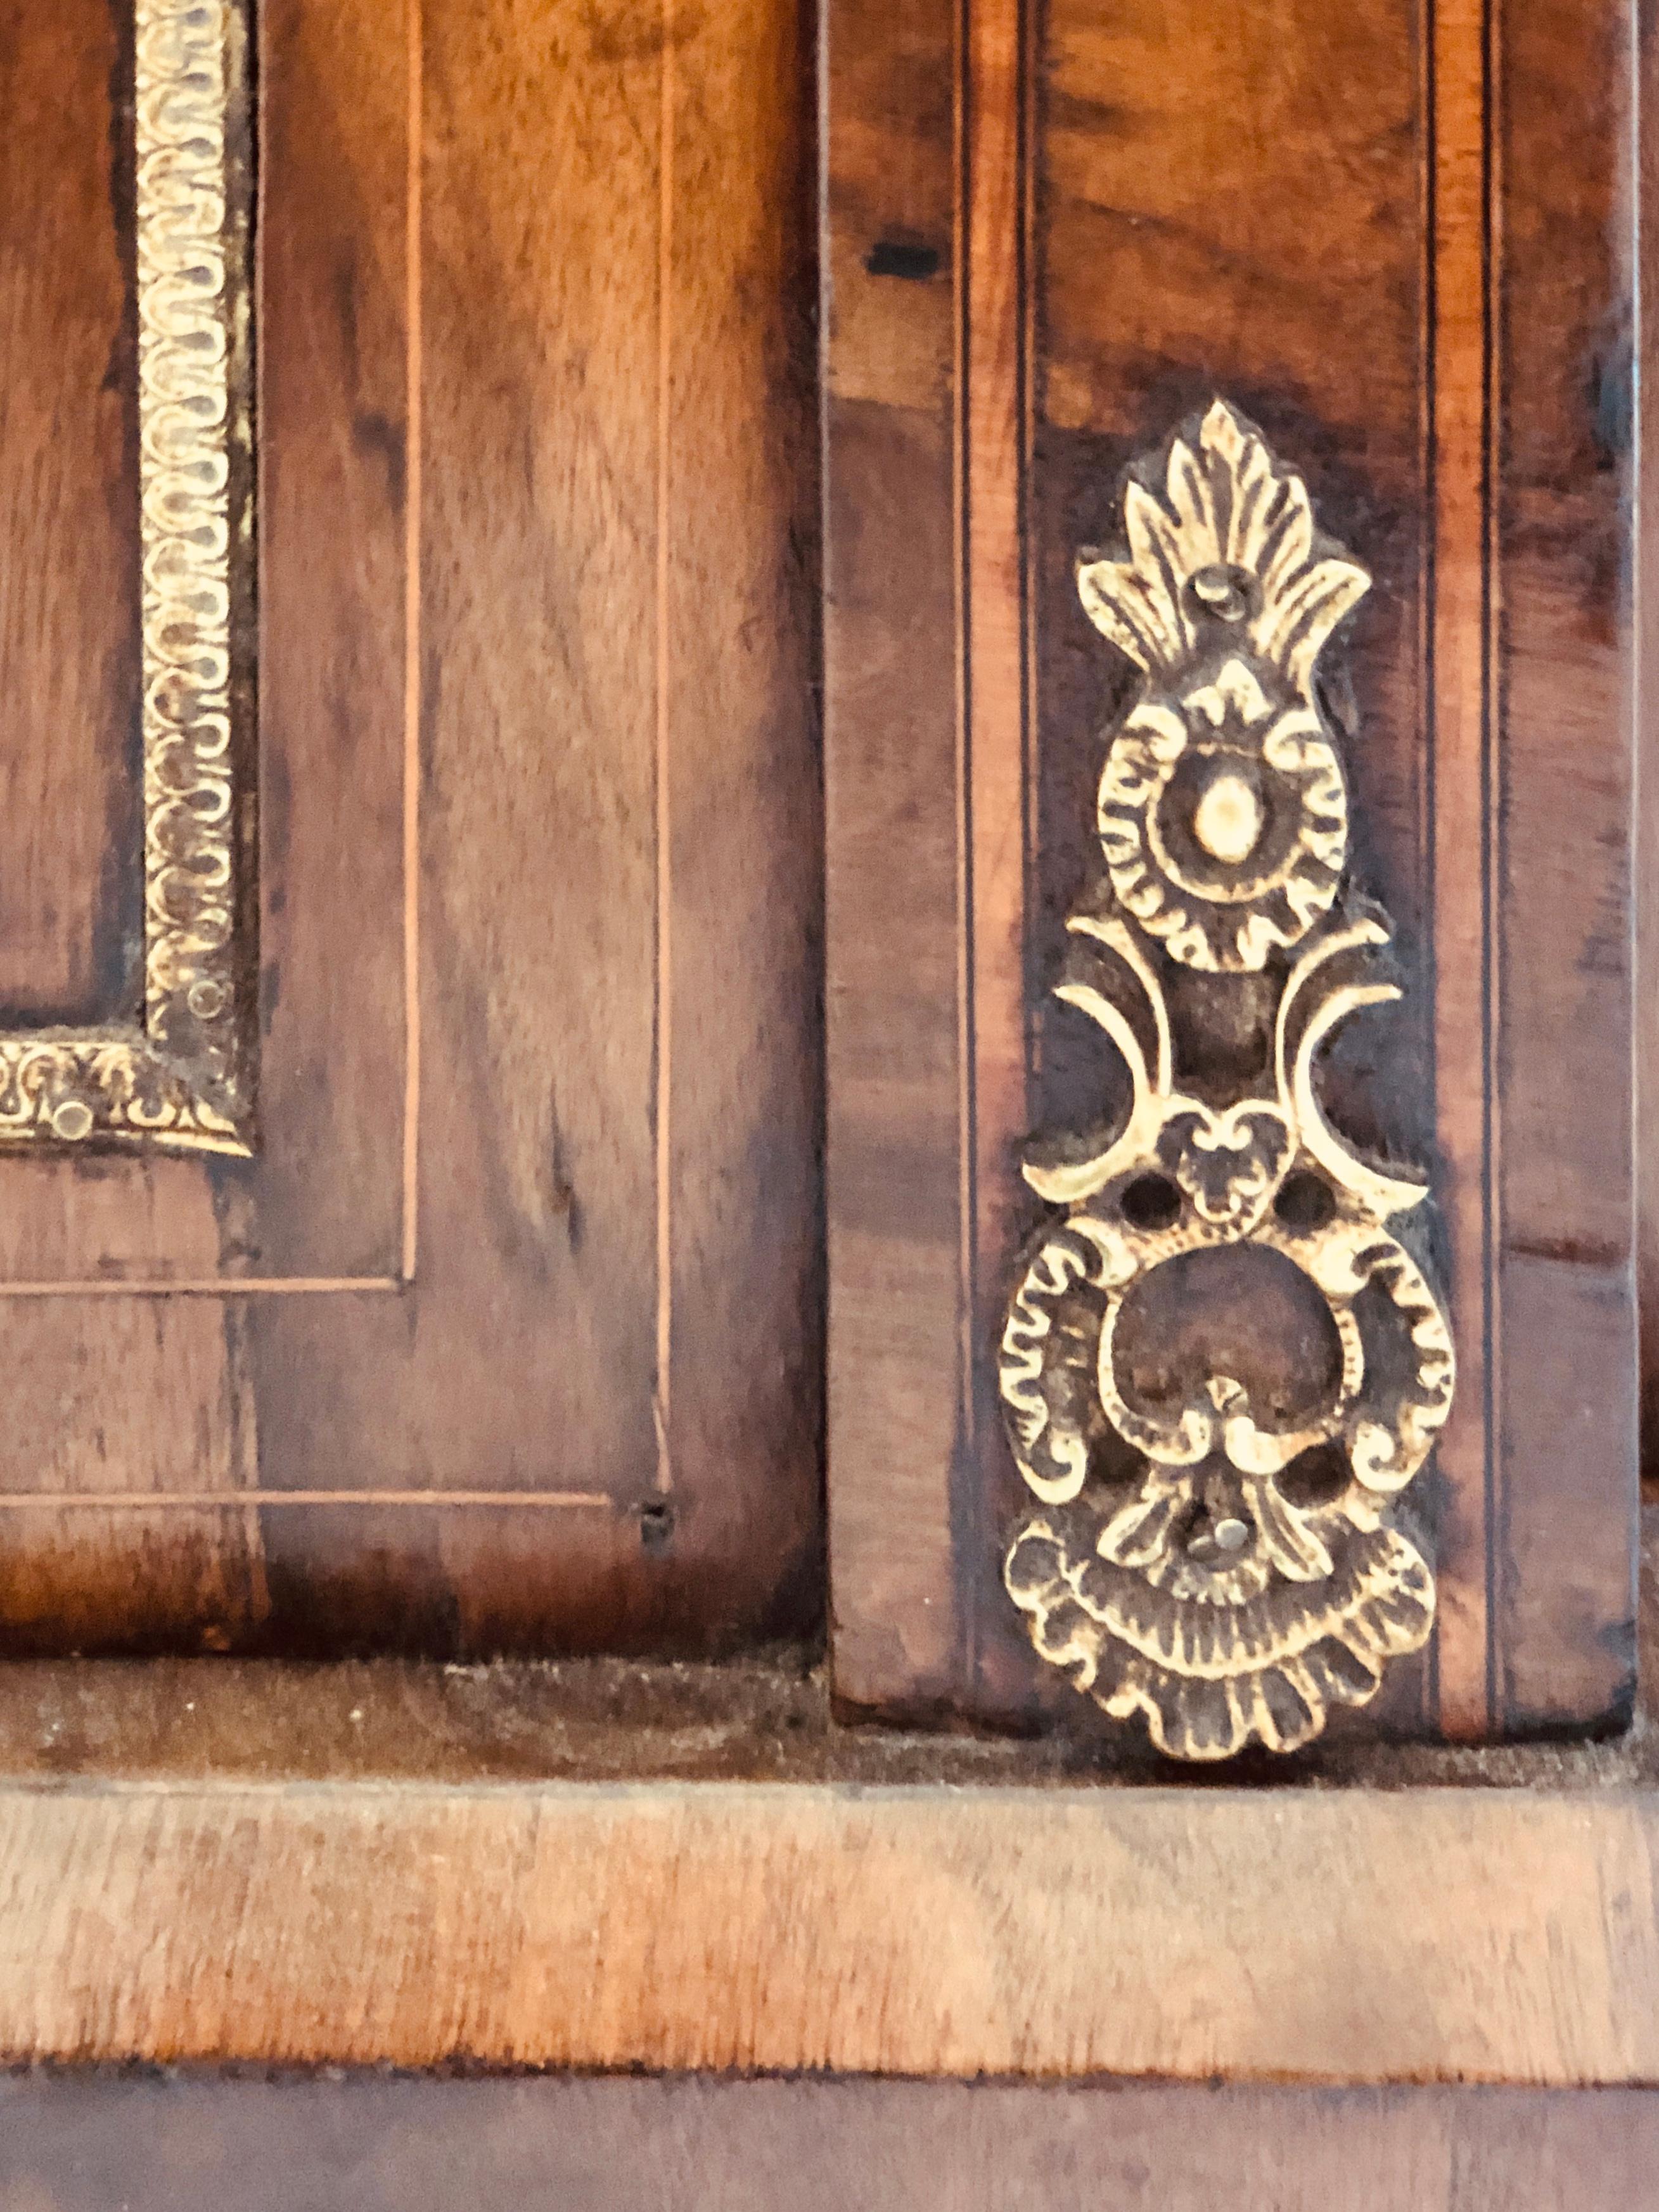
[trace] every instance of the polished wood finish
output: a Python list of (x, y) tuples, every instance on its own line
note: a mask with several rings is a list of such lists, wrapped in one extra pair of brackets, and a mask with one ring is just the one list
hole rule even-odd
[[(111, 1789), (60, 1772), (54, 1784), (0, 1791), (0, 2053), (15, 2059), (507, 2065), (1079, 2076), (1099, 2072), (1318, 2081), (1446, 2080), (1559, 2085), (1650, 2082), (1659, 2068), (1659, 1952), (1650, 1903), (1659, 1806), (1652, 1787), (1346, 1789), (1188, 1790), (1080, 1785), (848, 1788), (835, 1783), (554, 1781), (510, 1788), (202, 1781)], [(1509, 1778), (1548, 1778), (1549, 1753), (1534, 1752)]]
[[(720, 1644), (810, 1625), (819, 1602), (817, 901), (809, 26), (788, 0), (557, 20), (539, 9), (276, 0), (259, 12), (260, 1151), (252, 1162), (8, 1158), (0, 1334), (11, 1379), (0, 1480), (0, 1649), (493, 1650)], [(120, 544), (90, 523), (60, 561), (68, 504), (131, 495), (123, 422), (123, 62), (102, 10), (66, 77), (63, 11), (29, 2), (0, 65), (19, 177), (56, 170), (68, 270), (39, 275), (0, 330), (9, 456), (41, 450), (39, 360), (58, 326), (88, 434), (57, 435), (31, 466), (82, 474), (7, 500), (9, 559), (31, 582), (8, 599), (6, 691), (52, 699), (51, 728), (8, 714), (8, 756), (40, 775), (66, 714), (68, 761), (97, 757), (75, 808), (28, 803), (40, 866), (7, 877), (70, 966), (28, 965), (48, 996), (82, 988), (89, 900), (118, 874), (131, 669), (122, 659)], [(40, 655), (75, 660), (80, 691), (41, 693)], [(0, 252), (22, 251), (24, 210), (9, 198)], [(73, 886), (55, 908), (34, 879)]]
[(1526, 4), (1504, 33), (1502, 170), (1504, 449), (1500, 496), (1494, 501), (1504, 766), (1498, 927), (1503, 1016), (1493, 1109), (1503, 1450), (1493, 1471), (1496, 1537), (1488, 1537), (1495, 1707), (1526, 1727), (1552, 1727), (1627, 1710), (1635, 1559), (1628, 1520), (1637, 1415), (1632, 1091), (1634, 823), (1630, 499), (1633, 464), (1634, 169), (1632, 13), (1616, 6), (1574, 23), (1546, 4)]
[(1659, 1814), (1659, 1740), (1645, 1724), (1616, 1742), (1480, 1748), (1321, 1742), (1290, 1773), (1300, 1787), (1162, 1788), (1154, 1760), (1110, 1769), (1078, 1742), (835, 1727), (822, 1674), (760, 1659), (667, 1668), (612, 1660), (445, 1668), (383, 1660), (318, 1668), (225, 1659), (15, 1662), (0, 1672), (0, 2056), (25, 2058), (627, 2065), (1080, 2075), (1098, 2071), (1616, 2083), (1654, 2079), (1656, 1955), (1648, 1869)]
[[(962, 908), (958, 672), (951, 650), (959, 586), (953, 524), (957, 460), (950, 402), (955, 378), (952, 48), (948, 10), (932, 4), (895, 9), (876, 1), (830, 18), (826, 57), (826, 649), (827, 1125), (830, 1312), (828, 1407), (833, 1645), (837, 1680), (860, 1702), (923, 1710), (950, 1693), (961, 1637), (948, 1529), (956, 1517), (964, 1361), (961, 1264), (968, 1223), (959, 1139)], [(967, 1483), (959, 1510), (977, 1516), (976, 1490)]]
[(1014, 1252), (1039, 1216), (1017, 1184), (1017, 1146), (1030, 1130), (1089, 1127), (1121, 1091), (1116, 1066), (1051, 1000), (1068, 912), (1091, 878), (1097, 743), (1133, 697), (1133, 672), (1089, 630), (1072, 574), (1077, 549), (1114, 541), (1121, 471), (1220, 392), (1306, 473), (1317, 514), (1377, 579), (1340, 644), (1360, 878), (1398, 921), (1407, 997), (1335, 1044), (1324, 1074), (1332, 1114), (1384, 1158), (1427, 1166), (1449, 1216), (1443, 1268), (1462, 1374), (1434, 1481), (1441, 1628), (1425, 1663), (1398, 1662), (1375, 1716), (1383, 1731), (1480, 1738), (1620, 1724), (1632, 1697), (1635, 1479), (1629, 1150), (1631, 692), (1622, 504), (1628, 482), (1632, 177), (1626, 13), (1621, 5), (1401, 3), (1359, 20), (1313, 7), (1128, 20), (1001, 0), (831, 9), (828, 49), (830, 1500), (836, 1688), (848, 1711), (1091, 1726), (1068, 1691), (1040, 1682), (998, 1572), (1018, 1497), (990, 1376)]
[(460, 2200), (483, 2212), (606, 2212), (648, 2203), (654, 2212), (832, 2212), (850, 2199), (882, 2212), (1046, 2212), (1062, 2203), (1098, 2202), (1118, 2212), (1198, 2212), (1221, 2199), (1257, 2212), (1624, 2212), (1642, 2201), (1659, 2148), (1659, 2095), (1644, 2090), (1570, 2093), (1436, 2088), (1336, 2091), (1109, 2083), (1084, 2087), (852, 2081), (593, 2080), (143, 2079), (96, 2074), (0, 2081), (0, 2193), (32, 2212), (161, 2212), (190, 2196), (234, 2211), (443, 2212)]

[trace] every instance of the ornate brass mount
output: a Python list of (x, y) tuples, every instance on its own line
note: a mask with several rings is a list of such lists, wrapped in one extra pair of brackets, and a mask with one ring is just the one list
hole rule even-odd
[(247, 100), (246, 21), (237, 0), (134, 0), (134, 114), (142, 630), (141, 701), (145, 919), (144, 1006), (139, 1021), (0, 1034), (0, 1148), (95, 1145), (246, 1155), (253, 1145), (254, 1022), (249, 741), (233, 629), (249, 586), (252, 546), (247, 236), (250, 185), (242, 135)]
[[(1097, 797), (1107, 883), (1097, 908), (1071, 917), (1078, 955), (1056, 994), (1094, 1018), (1124, 1059), (1133, 1090), (1127, 1120), (1104, 1148), (1065, 1136), (1033, 1146), (1024, 1174), (1042, 1197), (1065, 1208), (1025, 1252), (1003, 1330), (999, 1376), (1011, 1439), (1024, 1483), (1042, 1504), (1014, 1534), (1004, 1576), (1038, 1651), (1115, 1717), (1143, 1713), (1154, 1743), (1181, 1759), (1220, 1759), (1255, 1740), (1282, 1752), (1316, 1737), (1334, 1702), (1359, 1705), (1376, 1694), (1385, 1662), (1427, 1640), (1436, 1603), (1431, 1570), (1394, 1515), (1450, 1407), (1455, 1364), (1445, 1314), (1418, 1263), (1387, 1224), (1424, 1206), (1427, 1187), (1362, 1161), (1323, 1115), (1312, 1073), (1318, 1048), (1348, 1013), (1400, 995), (1364, 971), (1390, 930), (1347, 886), (1348, 800), (1341, 763), (1313, 686), (1318, 653), (1371, 580), (1316, 533), (1306, 485), (1221, 401), (1169, 453), (1162, 496), (1132, 478), (1123, 501), (1129, 557), (1081, 561), (1078, 588), (1092, 623), (1145, 672), (1139, 697), (1111, 738)], [(1239, 1078), (1238, 1037), (1262, 1038), (1260, 1072)]]

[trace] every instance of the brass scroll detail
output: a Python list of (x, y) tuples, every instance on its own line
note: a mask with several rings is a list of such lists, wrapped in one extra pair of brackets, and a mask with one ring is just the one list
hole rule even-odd
[(1074, 951), (1056, 995), (1093, 1018), (1122, 1057), (1133, 1087), (1127, 1118), (1109, 1142), (1063, 1135), (1033, 1144), (1023, 1172), (1039, 1195), (1061, 1208), (1026, 1250), (1005, 1319), (999, 1370), (1008, 1431), (1024, 1482), (1039, 1503), (1007, 1550), (1004, 1579), (1040, 1654), (1115, 1718), (1141, 1713), (1158, 1748), (1185, 1759), (1221, 1759), (1255, 1741), (1286, 1752), (1319, 1735), (1333, 1705), (1369, 1701), (1389, 1659), (1422, 1646), (1434, 1620), (1434, 1579), (1395, 1510), (1449, 1411), (1455, 1364), (1445, 1312), (1397, 1222), (1423, 1223), (1427, 1186), (1360, 1158), (1323, 1114), (1313, 1073), (1318, 1050), (1348, 1014), (1401, 995), (1369, 969), (1391, 929), (1347, 883), (1349, 801), (1340, 756), (1313, 681), (1318, 653), (1371, 579), (1316, 533), (1305, 483), (1220, 401), (1169, 451), (1161, 491), (1133, 475), (1124, 498), (1127, 559), (1083, 558), (1077, 583), (1089, 619), (1144, 672), (1139, 698), (1112, 734), (1097, 793), (1105, 878), (1098, 901), (1070, 918)]
[(252, 543), (248, 317), (245, 22), (229, 0), (137, 0), (135, 13), (135, 215), (137, 308), (145, 974), (143, 1020), (94, 1030), (49, 1029), (0, 1036), (0, 1143), (82, 1144), (90, 1139), (238, 1154), (250, 1151), (252, 1072), (246, 832), (237, 764), (245, 747), (233, 628), (239, 589), (246, 590)]

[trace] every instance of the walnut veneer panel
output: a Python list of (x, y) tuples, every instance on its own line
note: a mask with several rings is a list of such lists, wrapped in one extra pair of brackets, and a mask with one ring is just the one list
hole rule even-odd
[[(9, 1372), (0, 1468), (0, 1650), (532, 1649), (726, 1643), (811, 1618), (818, 1542), (817, 902), (808, 33), (789, 0), (680, 12), (278, 0), (258, 10), (258, 260), (250, 295), (258, 364), (258, 750), (243, 791), (259, 907), (237, 942), (258, 963), (258, 1110), (246, 1157), (203, 1160), (72, 1146), (0, 1162), (0, 1355)], [(131, 456), (120, 443), (133, 64), (102, 14), (75, 106), (30, 106), (26, 74), (52, 77), (64, 11), (27, 0), (0, 68), (8, 160), (33, 179), (80, 146), (58, 190), (81, 221), (51, 313), (94, 325), (99, 384), (72, 400), (102, 424), (78, 497), (131, 501)], [(79, 947), (86, 903), (114, 876), (126, 758), (93, 724), (135, 712), (116, 543), (98, 592), (11, 499), (8, 540), (64, 638), (87, 640), (75, 746), (103, 745), (81, 815), (33, 834), (76, 891), (40, 927)], [(0, 318), (0, 388), (34, 391), (40, 322)], [(7, 724), (7, 749), (32, 759), (35, 725)]]

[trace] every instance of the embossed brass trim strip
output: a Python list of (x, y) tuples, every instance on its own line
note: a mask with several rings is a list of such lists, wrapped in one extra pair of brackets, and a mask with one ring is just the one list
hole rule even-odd
[(90, 1030), (50, 1029), (0, 1036), (0, 1143), (81, 1144), (92, 1139), (244, 1155), (252, 1150), (252, 908), (248, 876), (250, 793), (240, 788), (250, 687), (238, 666), (237, 629), (252, 580), (246, 23), (230, 0), (135, 0), (135, 183), (142, 576), (142, 712), (146, 947), (143, 1023)]

